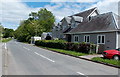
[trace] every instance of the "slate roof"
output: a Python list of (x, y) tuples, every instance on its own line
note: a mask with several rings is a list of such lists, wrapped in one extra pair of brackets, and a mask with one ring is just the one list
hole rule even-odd
[(68, 32), (69, 33), (74, 33), (85, 32), (98, 31), (105, 31), (116, 30), (116, 26), (114, 22), (113, 21), (113, 13), (111, 12), (107, 13), (106, 13), (94, 16), (92, 18), (90, 21), (84, 21), (81, 23), (75, 28)]
[(72, 27), (70, 26), (61, 32), (66, 33), (72, 30), (74, 28), (70, 28)]
[[(97, 10), (96, 6), (95, 8), (90, 9), (76, 14), (72, 15), (73, 16), (79, 16), (85, 18), (87, 18), (96, 8)], [(98, 14), (99, 14), (99, 13), (98, 12)]]
[(83, 18), (81, 17), (86, 18), (94, 11), (96, 10), (94, 9), (98, 9), (96, 7), (91, 9), (75, 14), (67, 17), (65, 17), (59, 22), (61, 22), (65, 19), (69, 25), (70, 23), (71, 25), (71, 21), (72, 17), (74, 17), (76, 21), (80, 22), (79, 21), (79, 19), (81, 19)]

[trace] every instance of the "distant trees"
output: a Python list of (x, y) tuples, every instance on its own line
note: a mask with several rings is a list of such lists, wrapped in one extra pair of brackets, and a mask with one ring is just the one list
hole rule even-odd
[(0, 34), (2, 34), (3, 28), (1, 24), (0, 27)]
[(0, 41), (3, 35), (2, 34), (3, 29), (4, 29), (1, 24), (0, 22)]
[(52, 26), (55, 21), (55, 18), (53, 14), (51, 14), (53, 13), (49, 11), (45, 8), (44, 8), (42, 9), (41, 9), (37, 12), (32, 12), (29, 14), (29, 18), (27, 20), (23, 20), (20, 24), (20, 25), (17, 29), (14, 34), (15, 38), (16, 38), (20, 41), (25, 41), (23, 42), (27, 41), (30, 41), (31, 36), (42, 36), (40, 35), (44, 32), (48, 32), (52, 30)]
[(5, 28), (4, 28), (2, 32), (3, 34), (3, 38), (13, 37), (14, 30), (13, 29)]
[(4, 38), (13, 37), (14, 35), (14, 30), (13, 29), (5, 28), (1, 25), (1, 22), (0, 24), (0, 41), (2, 36), (2, 38)]

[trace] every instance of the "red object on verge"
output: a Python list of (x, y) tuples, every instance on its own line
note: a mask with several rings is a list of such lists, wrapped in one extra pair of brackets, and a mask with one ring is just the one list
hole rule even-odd
[(120, 47), (119, 49), (109, 50), (104, 51), (102, 54), (104, 57), (105, 58), (114, 59), (118, 60), (119, 59), (120, 61)]

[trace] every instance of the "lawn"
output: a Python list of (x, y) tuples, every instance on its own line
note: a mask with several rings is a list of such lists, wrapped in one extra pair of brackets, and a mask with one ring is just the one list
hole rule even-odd
[(120, 60), (107, 59), (106, 59), (99, 57), (95, 57), (91, 59), (94, 61), (96, 61), (105, 63), (115, 65), (120, 66)]
[[(55, 48), (42, 47), (42, 48), (46, 48), (46, 49), (52, 50), (52, 51), (61, 52), (61, 53), (70, 54), (70, 55), (74, 55), (74, 56), (84, 56), (84, 55), (89, 55), (84, 53), (76, 52), (77, 51), (63, 50), (63, 49), (55, 49)], [(41, 47), (41, 46), (40, 46)]]
[(2, 42), (7, 42), (13, 39), (9, 38), (6, 38), (8, 39), (2, 39)]

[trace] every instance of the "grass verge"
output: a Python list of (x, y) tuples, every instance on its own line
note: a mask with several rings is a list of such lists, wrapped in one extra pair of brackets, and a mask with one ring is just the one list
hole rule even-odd
[(90, 60), (101, 62), (114, 65), (120, 66), (120, 60), (107, 59), (106, 59), (99, 57), (95, 57)]
[(9, 38), (6, 38), (8, 39), (3, 39), (2, 42), (7, 42), (13, 39)]
[[(109, 64), (113, 66), (114, 64), (115, 66), (116, 67), (120, 67), (120, 59), (119, 61), (117, 60), (109, 59), (105, 59), (101, 57), (95, 57), (90, 60), (103, 63), (106, 63), (108, 66)], [(59, 49), (51, 48), (39, 46), (37, 46), (43, 48), (54, 51), (63, 53), (68, 54), (75, 56), (79, 56), (90, 55), (88, 54), (82, 53), (74, 51), (67, 50)]]
[[(42, 48), (46, 48), (46, 49), (52, 50), (52, 51), (61, 52), (66, 54), (74, 55), (74, 56), (84, 56), (84, 55), (89, 55), (84, 53), (76, 52), (77, 51), (63, 50), (63, 49), (55, 49), (55, 48), (42, 47)], [(40, 46), (41, 47), (41, 46)]]

